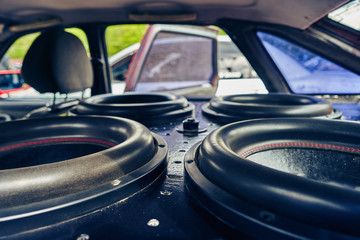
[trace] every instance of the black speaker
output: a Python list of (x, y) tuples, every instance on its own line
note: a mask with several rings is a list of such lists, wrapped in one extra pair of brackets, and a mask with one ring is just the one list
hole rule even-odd
[(167, 144), (163, 139), (140, 124), (132, 120), (110, 117), (60, 117), (13, 121), (0, 124), (0, 131), (2, 135), (0, 142), (0, 224), (1, 228), (0, 236), (10, 236), (18, 233), (46, 227), (84, 215), (108, 206), (137, 192), (151, 183), (163, 173), (167, 164)]
[(280, 118), (245, 121), (226, 125), (212, 132), (201, 142), (196, 145), (186, 154), (185, 161), (186, 179), (185, 184), (190, 196), (203, 208), (232, 227), (259, 239), (269, 239), (290, 238), (301, 239), (342, 238), (349, 239), (360, 236), (360, 232), (357, 224), (352, 224), (360, 221), (360, 208), (356, 207), (360, 201), (359, 180), (360, 164), (360, 124), (352, 122), (319, 119), (297, 118)]
[(342, 116), (342, 112), (336, 109), (333, 109), (333, 105), (329, 101), (311, 96), (291, 94), (271, 93), (267, 94), (258, 94), (236, 95), (232, 95), (215, 97), (208, 103), (203, 105), (202, 110), (204, 115), (213, 121), (224, 123), (228, 123), (242, 120), (262, 118), (292, 117), (304, 117), (321, 118), (340, 119)]
[(80, 102), (78, 105), (71, 110), (71, 114), (76, 115), (94, 115), (117, 116), (132, 119), (142, 123), (148, 126), (151, 125), (162, 124), (166, 122), (177, 120), (182, 120), (187, 117), (192, 117), (194, 113), (194, 105), (188, 101), (185, 97), (167, 93), (127, 93), (120, 95), (116, 95), (108, 94), (95, 96)]

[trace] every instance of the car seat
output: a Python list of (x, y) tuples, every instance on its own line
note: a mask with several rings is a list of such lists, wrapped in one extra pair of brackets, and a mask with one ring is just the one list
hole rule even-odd
[(92, 87), (93, 83), (93, 74), (90, 60), (82, 43), (77, 37), (61, 29), (52, 29), (44, 32), (34, 41), (25, 57), (22, 68), (22, 74), (25, 82), (41, 93), (54, 93), (53, 103), (38, 109), (36, 109), (26, 114), (25, 118), (43, 117), (60, 115), (66, 113), (68, 109), (77, 104), (78, 100), (67, 101), (67, 98), (61, 103), (56, 102), (56, 93), (65, 94), (76, 92), (83, 92), (88, 88)]

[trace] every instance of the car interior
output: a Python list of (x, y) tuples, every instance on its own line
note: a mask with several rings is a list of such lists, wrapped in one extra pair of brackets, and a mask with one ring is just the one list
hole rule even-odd
[[(14, 47), (22, 38), (26, 45), (23, 56), (9, 61), (21, 74), (25, 88), (0, 96), (0, 239), (336, 239), (359, 239), (360, 205), (360, 39), (360, 26), (351, 27), (353, 19), (338, 16), (350, 10), (360, 15), (360, 0), (326, 0), (313, 1), (249, 0), (219, 2), (210, 0), (149, 1), (109, 0), (102, 1), (4, 0), (0, 9), (0, 57), (14, 56)], [(109, 29), (118, 26), (146, 26), (140, 42), (132, 43), (116, 54), (110, 54)], [(121, 78), (113, 77), (121, 71)]]

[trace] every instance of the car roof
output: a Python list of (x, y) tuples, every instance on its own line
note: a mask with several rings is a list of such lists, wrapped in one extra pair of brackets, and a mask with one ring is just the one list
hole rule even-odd
[(84, 23), (100, 22), (107, 23), (167, 22), (202, 24), (215, 24), (220, 19), (228, 18), (242, 20), (285, 25), (297, 28), (303, 29), (327, 14), (332, 10), (347, 2), (347, 0), (273, 0), (224, 0), (220, 2), (216, 0), (169, 0), (165, 1), (133, 0), (67, 0), (63, 1), (55, 0), (3, 0), (1, 4), (0, 13), (0, 19), (3, 25), (0, 28), (5, 32), (6, 30), (17, 31), (26, 29), (29, 25), (35, 27), (44, 24), (62, 24), (66, 26)]

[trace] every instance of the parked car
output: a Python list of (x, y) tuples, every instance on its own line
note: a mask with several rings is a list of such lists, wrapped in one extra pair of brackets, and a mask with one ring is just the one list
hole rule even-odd
[(30, 88), (30, 86), (26, 85), (21, 75), (21, 71), (19, 70), (0, 70), (0, 97), (4, 97), (4, 96), (17, 91), (22, 91)]
[[(43, 96), (0, 98), (0, 239), (315, 239), (359, 239), (360, 205), (360, 135), (359, 92), (360, 54), (359, 29), (351, 28), (332, 18), (330, 12), (358, 8), (359, 1), (334, 0), (302, 1), (293, 0), (223, 1), (202, 0), (152, 1), (107, 0), (101, 1), (42, 1), (2, 0), (0, 11), (0, 54), (4, 54), (18, 38), (30, 33), (41, 32), (27, 51), (21, 70), (24, 81)], [(133, 57), (111, 64), (106, 53), (106, 28), (115, 24), (132, 24), (153, 23), (140, 45), (128, 50)], [(217, 33), (203, 26), (214, 25), (224, 29), (249, 63), (258, 76), (247, 66), (233, 64), (233, 50), (225, 51), (229, 56), (228, 62), (220, 56)], [(123, 66), (114, 75), (127, 69), (125, 93), (113, 94), (111, 66), (117, 68), (118, 63)], [(79, 38), (63, 29), (74, 27), (82, 30), (87, 39), (89, 54)], [(242, 94), (256, 87), (254, 83), (262, 83), (264, 94)], [(239, 72), (238, 78), (219, 81), (219, 77)], [(226, 84), (227, 91), (219, 93)], [(78, 94), (75, 100), (69, 94)]]

